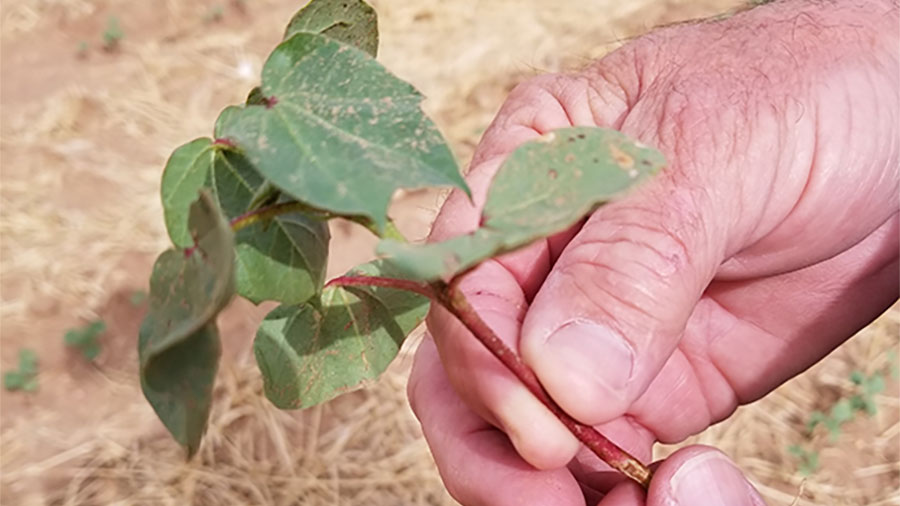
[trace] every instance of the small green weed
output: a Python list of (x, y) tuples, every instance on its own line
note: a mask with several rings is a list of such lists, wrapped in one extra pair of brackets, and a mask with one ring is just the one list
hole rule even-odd
[(803, 476), (809, 476), (815, 473), (819, 467), (819, 456), (818, 451), (814, 451), (808, 450), (799, 445), (792, 445), (788, 447), (788, 452), (799, 459), (798, 470)]
[[(818, 410), (811, 412), (806, 425), (807, 437), (811, 437), (815, 429), (820, 425), (826, 428), (829, 434), (829, 439), (832, 443), (837, 441), (841, 433), (842, 426), (855, 418), (856, 414), (861, 412), (871, 416), (877, 414), (877, 406), (874, 396), (884, 391), (886, 371), (877, 371), (868, 376), (861, 371), (857, 370), (850, 375), (850, 379), (854, 386), (855, 392), (848, 397), (844, 397), (836, 401), (827, 412)], [(798, 471), (806, 477), (812, 474), (819, 468), (818, 450), (805, 448), (799, 444), (788, 447), (788, 452), (799, 460)], [(892, 376), (896, 367), (896, 355), (889, 354), (889, 368)]]
[(99, 354), (101, 350), (101, 346), (98, 339), (106, 329), (106, 325), (104, 321), (100, 320), (96, 320), (80, 328), (71, 329), (65, 333), (64, 340), (66, 346), (79, 350), (87, 361), (93, 361)]
[(13, 391), (20, 390), (28, 392), (33, 392), (37, 390), (38, 386), (37, 376), (38, 372), (38, 357), (35, 350), (24, 348), (19, 350), (19, 362), (17, 370), (4, 372), (4, 387), (9, 391)]
[(117, 50), (122, 40), (125, 36), (124, 32), (122, 29), (116, 16), (110, 16), (107, 21), (107, 25), (102, 35), (103, 41), (103, 46), (105, 50), (111, 52)]

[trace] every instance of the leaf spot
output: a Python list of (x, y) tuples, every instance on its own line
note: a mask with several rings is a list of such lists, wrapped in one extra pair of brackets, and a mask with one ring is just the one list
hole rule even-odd
[(620, 168), (629, 172), (629, 176), (632, 172), (628, 169), (632, 169), (635, 163), (633, 158), (623, 151), (617, 146), (614, 144), (610, 143), (609, 146), (610, 153)]
[(558, 176), (558, 172), (554, 169), (550, 169), (548, 172), (548, 175), (551, 180), (555, 180)]

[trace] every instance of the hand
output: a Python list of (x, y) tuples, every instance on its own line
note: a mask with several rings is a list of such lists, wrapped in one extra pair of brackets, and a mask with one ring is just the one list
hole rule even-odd
[[(819, 360), (887, 308), (898, 295), (898, 138), (898, 11), (894, 1), (823, 3), (800, 0), (770, 4), (720, 22), (675, 26), (637, 39), (578, 74), (542, 76), (516, 87), (483, 138), (468, 174), (475, 205), (458, 192), (449, 197), (434, 227), (433, 238), (441, 239), (474, 230), (493, 173), (516, 146), (553, 129), (574, 125), (611, 126), (662, 150), (670, 164), (663, 173), (626, 197), (601, 208), (579, 226), (520, 251), (486, 262), (466, 277), (460, 286), (484, 320), (524, 358), (559, 406), (646, 462), (656, 441), (677, 442), (729, 416), (738, 405), (754, 401)], [(436, 307), (427, 320), (430, 333), (419, 349), (409, 384), (410, 399), (449, 491), (464, 504), (641, 505), (762, 505), (761, 497), (724, 455), (708, 447), (686, 447), (659, 465), (647, 495), (584, 452), (564, 427), (449, 314)]]

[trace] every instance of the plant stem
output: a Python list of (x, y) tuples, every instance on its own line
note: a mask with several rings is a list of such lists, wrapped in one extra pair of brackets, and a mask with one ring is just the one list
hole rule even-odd
[(644, 489), (648, 488), (652, 474), (650, 470), (636, 458), (608, 439), (591, 426), (580, 423), (558, 406), (541, 385), (537, 377), (518, 355), (506, 345), (480, 317), (457, 286), (458, 278), (444, 289), (435, 291), (441, 296), (436, 300), (461, 321), (486, 348), (512, 372), (570, 431), (580, 441), (606, 463), (640, 484)]
[(638, 483), (647, 490), (653, 473), (636, 458), (599, 433), (595, 428), (578, 422), (557, 405), (540, 384), (536, 376), (513, 350), (506, 345), (480, 317), (457, 286), (460, 276), (448, 285), (442, 282), (429, 284), (421, 282), (382, 277), (360, 276), (341, 276), (328, 282), (325, 286), (375, 286), (399, 289), (414, 292), (427, 297), (440, 304), (449, 311), (499, 360), (565, 425), (574, 436), (606, 463)]

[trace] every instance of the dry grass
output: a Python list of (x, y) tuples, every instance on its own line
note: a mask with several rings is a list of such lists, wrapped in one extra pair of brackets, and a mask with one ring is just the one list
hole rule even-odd
[[(407, 353), (373, 388), (302, 413), (281, 412), (265, 402), (248, 346), (257, 312), (239, 305), (222, 322), (229, 335), (210, 430), (198, 459), (186, 464), (139, 393), (136, 383), (135, 333), (141, 310), (126, 302), (129, 291), (143, 287), (153, 256), (166, 246), (157, 191), (162, 164), (175, 145), (208, 132), (219, 109), (242, 99), (298, 2), (278, 0), (224, 1), (225, 17), (219, 24), (203, 21), (215, 1), (23, 0), (4, 2), (0, 11), (2, 63), (0, 153), (2, 160), (0, 239), (0, 358), (5, 368), (13, 365), (19, 346), (36, 347), (42, 360), (41, 391), (33, 397), (3, 393), (0, 403), (0, 501), (4, 504), (450, 504), (402, 391), (410, 359)], [(381, 61), (427, 94), (426, 107), (447, 135), (460, 159), (467, 161), (480, 134), (512, 86), (529, 75), (574, 67), (609, 50), (617, 41), (663, 23), (717, 13), (738, 4), (731, 0), (652, 0), (616, 1), (457, 0), (373, 1), (381, 16)], [(888, 349), (897, 348), (898, 310), (894, 310), (815, 368), (696, 439), (725, 449), (752, 475), (771, 504), (898, 504), (900, 421), (896, 380), (878, 398), (879, 416), (853, 422), (835, 444), (818, 434), (812, 444), (822, 448), (823, 469), (803, 483), (785, 447), (803, 441), (804, 417), (849, 391), (849, 371), (882, 369)], [(98, 314), (111, 324), (98, 368), (87, 367), (63, 352), (60, 340), (63, 330)], [(437, 196), (417, 194), (405, 198), (408, 227), (419, 233), (436, 208)], [(119, 17), (126, 36), (117, 54), (100, 50), (100, 36), (110, 14)], [(334, 273), (364, 259), (363, 246), (336, 250)], [(339, 244), (372, 244), (354, 229), (336, 229)], [(77, 55), (82, 39), (91, 45), (85, 59)]]

